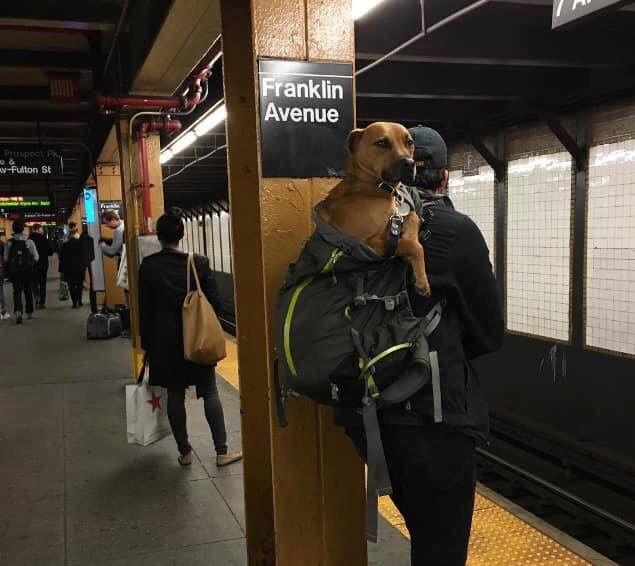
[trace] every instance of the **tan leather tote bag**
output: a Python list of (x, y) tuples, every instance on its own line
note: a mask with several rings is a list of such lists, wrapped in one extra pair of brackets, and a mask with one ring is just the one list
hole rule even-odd
[[(204, 365), (213, 365), (226, 357), (225, 337), (222, 328), (213, 308), (201, 289), (198, 275), (192, 253), (188, 253), (187, 262), (187, 293), (182, 310), (184, 354), (185, 359), (191, 362)], [(191, 282), (190, 275), (193, 271), (197, 289), (191, 290)]]

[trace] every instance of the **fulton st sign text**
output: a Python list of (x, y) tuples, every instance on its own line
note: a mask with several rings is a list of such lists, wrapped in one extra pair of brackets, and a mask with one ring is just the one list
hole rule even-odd
[(2, 145), (0, 148), (0, 178), (5, 177), (24, 177), (35, 176), (40, 177), (61, 176), (63, 173), (63, 162), (60, 152), (54, 148), (25, 145), (8, 146)]

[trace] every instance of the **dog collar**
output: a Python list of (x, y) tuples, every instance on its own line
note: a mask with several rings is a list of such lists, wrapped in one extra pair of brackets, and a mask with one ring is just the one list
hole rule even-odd
[(394, 196), (398, 194), (398, 190), (396, 186), (394, 186), (389, 183), (385, 181), (381, 181), (379, 185), (378, 184), (378, 189), (383, 190), (387, 192), (392, 196)]

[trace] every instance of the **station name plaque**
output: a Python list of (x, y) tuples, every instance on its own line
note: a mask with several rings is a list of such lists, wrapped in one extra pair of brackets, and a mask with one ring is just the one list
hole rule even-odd
[(346, 139), (353, 126), (353, 68), (351, 64), (325, 63), (271, 60), (260, 60), (259, 65), (259, 85), (262, 173), (263, 177), (286, 177), (299, 178), (343, 176), (346, 156)]
[(602, 11), (610, 9), (616, 9), (629, 2), (626, 0), (554, 0), (553, 4), (552, 21), (552, 30), (561, 27), (586, 17), (590, 15), (599, 13)]

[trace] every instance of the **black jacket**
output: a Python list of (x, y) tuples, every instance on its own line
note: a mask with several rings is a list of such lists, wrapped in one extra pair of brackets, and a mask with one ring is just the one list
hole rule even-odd
[[(187, 254), (176, 250), (164, 250), (144, 258), (139, 271), (139, 298), (141, 341), (142, 348), (147, 351), (150, 369), (149, 376), (149, 384), (172, 388), (202, 384), (213, 376), (210, 366), (194, 364), (184, 359), (183, 344), (182, 309), (186, 294), (186, 277)], [(206, 257), (195, 254), (194, 258), (203, 293), (218, 314), (221, 301), (217, 286)], [(195, 288), (194, 277), (190, 284)]]
[(63, 275), (65, 280), (69, 282), (79, 283), (84, 280), (85, 271), (86, 265), (84, 261), (83, 247), (81, 241), (77, 238), (71, 238), (63, 244), (60, 254), (60, 271)]
[[(429, 235), (424, 242), (426, 269), (433, 294), (428, 300), (411, 291), (411, 302), (416, 315), (424, 316), (437, 301), (443, 301), (444, 309), (441, 322), (430, 338), (430, 350), (438, 350), (441, 382), (443, 418), (444, 425), (468, 433), (478, 441), (487, 439), (489, 429), (487, 401), (482, 390), (479, 379), (469, 360), (501, 348), (504, 334), (503, 314), (497, 285), (489, 258), (488, 248), (478, 227), (469, 217), (456, 211), (447, 199), (440, 199), (425, 193), (418, 193), (422, 200), (434, 200), (435, 204), (423, 212), (427, 223), (422, 230), (429, 230)], [(418, 393), (407, 403), (383, 413), (384, 422), (404, 424), (416, 424), (420, 422), (432, 422), (433, 406), (431, 389), (428, 387)]]
[(46, 236), (43, 235), (36, 232), (32, 232), (29, 237), (34, 243), (37, 249), (39, 257), (38, 266), (42, 267), (44, 266), (48, 267), (49, 263), (49, 258), (54, 252), (53, 246)]

